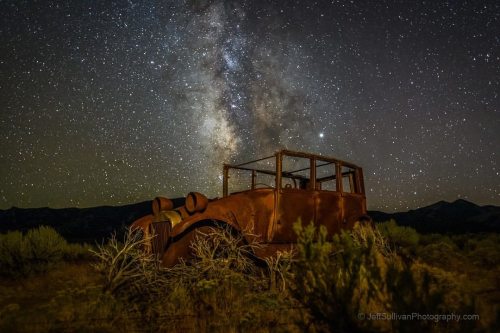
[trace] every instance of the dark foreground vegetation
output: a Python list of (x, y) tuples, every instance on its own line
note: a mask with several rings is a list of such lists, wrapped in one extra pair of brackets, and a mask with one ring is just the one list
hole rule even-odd
[[(106, 244), (95, 246), (69, 244), (51, 228), (41, 227), (25, 233), (11, 232), (0, 236), (0, 332), (116, 332), (305, 332), (499, 332), (500, 274), (500, 235), (495, 233), (454, 235), (420, 234), (408, 227), (399, 227), (391, 220), (374, 228), (358, 226), (352, 231), (335, 236), (331, 242), (327, 242), (324, 230), (296, 224), (295, 229), (300, 239), (294, 254), (286, 252), (264, 262), (256, 262), (248, 255), (257, 244), (246, 244), (241, 237), (222, 230), (213, 230), (210, 235), (201, 234), (192, 248), (196, 258), (170, 269), (161, 269), (154, 257), (140, 251), (145, 241), (130, 233), (121, 241), (112, 237)], [(467, 320), (463, 315), (479, 315)]]

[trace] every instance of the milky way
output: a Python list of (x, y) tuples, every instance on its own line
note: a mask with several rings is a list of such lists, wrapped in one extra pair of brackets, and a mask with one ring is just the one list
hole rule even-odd
[(499, 80), (500, 74), (499, 5), (494, 1), (201, 1), (66, 1), (0, 1), (0, 80), (0, 208), (49, 206), (56, 207), (124, 204), (150, 199), (158, 195), (178, 197), (197, 190), (213, 197), (221, 194), (222, 163), (234, 163), (269, 155), (281, 148), (319, 153), (353, 162), (363, 167), (369, 208), (391, 211), (418, 207), (440, 200), (468, 199), (480, 204), (500, 204), (500, 172), (499, 168), (500, 126)]

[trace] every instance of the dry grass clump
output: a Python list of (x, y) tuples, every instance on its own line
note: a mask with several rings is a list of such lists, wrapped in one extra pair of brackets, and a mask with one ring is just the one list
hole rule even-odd
[(159, 263), (154, 255), (150, 254), (143, 250), (147, 244), (151, 243), (151, 237), (143, 235), (140, 231), (129, 229), (122, 242), (118, 241), (115, 235), (110, 238), (106, 244), (98, 245), (96, 250), (90, 250), (99, 260), (92, 265), (102, 275), (103, 279), (104, 290), (117, 295), (125, 295), (130, 298), (141, 297), (149, 297), (158, 293), (159, 286), (166, 282), (159, 267)]
[(99, 246), (95, 253), (99, 260), (95, 267), (102, 274), (104, 290), (127, 302), (134, 302), (129, 315), (135, 317), (140, 316), (149, 329), (156, 331), (185, 331), (189, 332), (208, 331), (245, 331), (256, 330), (264, 332), (273, 331), (281, 326), (294, 330), (292, 301), (285, 292), (287, 271), (290, 267), (287, 254), (267, 261), (256, 261), (254, 251), (263, 245), (256, 242), (247, 242), (245, 235), (230, 229), (213, 227), (200, 229), (192, 245), (192, 258), (171, 268), (161, 268), (155, 256), (148, 254), (141, 249), (152, 240), (130, 231), (122, 242), (118, 242), (113, 236), (107, 244)]

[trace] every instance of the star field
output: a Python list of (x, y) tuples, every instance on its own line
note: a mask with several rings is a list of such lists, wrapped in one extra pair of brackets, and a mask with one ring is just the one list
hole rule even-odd
[(369, 208), (388, 211), (412, 209), (441, 200), (467, 199), (480, 204), (500, 204), (500, 82), (500, 7), (496, 1), (220, 1), (11, 1), (0, 1), (0, 208), (49, 206), (53, 207), (115, 205), (151, 199), (158, 195), (177, 197), (196, 190), (212, 197), (221, 195), (222, 163), (235, 163), (266, 156), (281, 148), (319, 153), (353, 162), (363, 167)]

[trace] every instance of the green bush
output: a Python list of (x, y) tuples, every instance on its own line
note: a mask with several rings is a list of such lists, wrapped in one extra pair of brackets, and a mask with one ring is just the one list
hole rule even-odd
[(472, 235), (468, 234), (459, 238), (461, 236), (455, 236), (451, 239), (456, 243), (461, 241), (463, 254), (468, 257), (469, 261), (473, 264), (479, 267), (495, 268), (500, 267), (500, 234), (486, 234)]
[[(295, 224), (294, 228), (298, 236), (298, 259), (293, 268), (295, 279), (292, 291), (295, 298), (308, 309), (311, 316), (310, 322), (304, 325), (310, 329), (325, 331), (355, 331), (365, 329), (384, 329), (384, 325), (373, 327), (384, 322), (359, 321), (358, 313), (385, 312), (387, 299), (384, 288), (383, 280), (388, 268), (388, 260), (383, 256), (386, 249), (384, 241), (371, 229), (359, 229), (359, 234), (353, 234), (346, 232), (334, 236), (331, 243), (326, 241), (327, 231), (322, 225), (318, 230), (311, 224), (303, 228), (300, 222)], [(391, 256), (390, 252), (386, 252), (386, 256)]]
[(417, 253), (418, 258), (427, 263), (435, 266), (449, 270), (455, 270), (460, 271), (466, 260), (464, 256), (456, 247), (453, 243), (441, 242), (436, 242), (418, 248)]
[(415, 254), (416, 249), (419, 243), (419, 235), (415, 229), (408, 227), (396, 225), (395, 219), (390, 221), (378, 224), (377, 228), (380, 232), (388, 241), (392, 246), (405, 254), (411, 255)]
[(420, 238), (419, 245), (422, 246), (439, 243), (445, 243), (453, 247), (457, 245), (449, 236), (442, 234), (438, 234), (435, 233), (431, 234), (420, 234)]
[(298, 260), (293, 269), (295, 278), (293, 290), (294, 297), (305, 306), (311, 317), (305, 325), (316, 330), (333, 332), (338, 331), (396, 331), (407, 332), (424, 331), (437, 332), (462, 330), (465, 326), (458, 327), (456, 323), (437, 323), (430, 321), (378, 320), (368, 320), (373, 314), (410, 313), (434, 314), (459, 313), (472, 313), (472, 299), (467, 294), (461, 277), (438, 268), (418, 262), (405, 263), (396, 253), (387, 248), (387, 241), (375, 230), (370, 227), (356, 225), (352, 231), (344, 231), (339, 235), (334, 236), (332, 242), (326, 242), (326, 230), (322, 226), (318, 231), (312, 224), (304, 228), (297, 222), (295, 229), (298, 235)]
[(16, 276), (24, 273), (27, 263), (27, 259), (29, 256), (29, 252), (28, 245), (21, 232), (16, 231), (5, 234), (0, 234), (0, 274), (10, 276)]
[(84, 246), (74, 244), (70, 244), (52, 228), (45, 226), (41, 226), (30, 230), (24, 235), (19, 231), (15, 231), (0, 235), (0, 274), (7, 277), (27, 276), (38, 273), (43, 273), (53, 265), (63, 260), (71, 260), (84, 257), (87, 251)]

